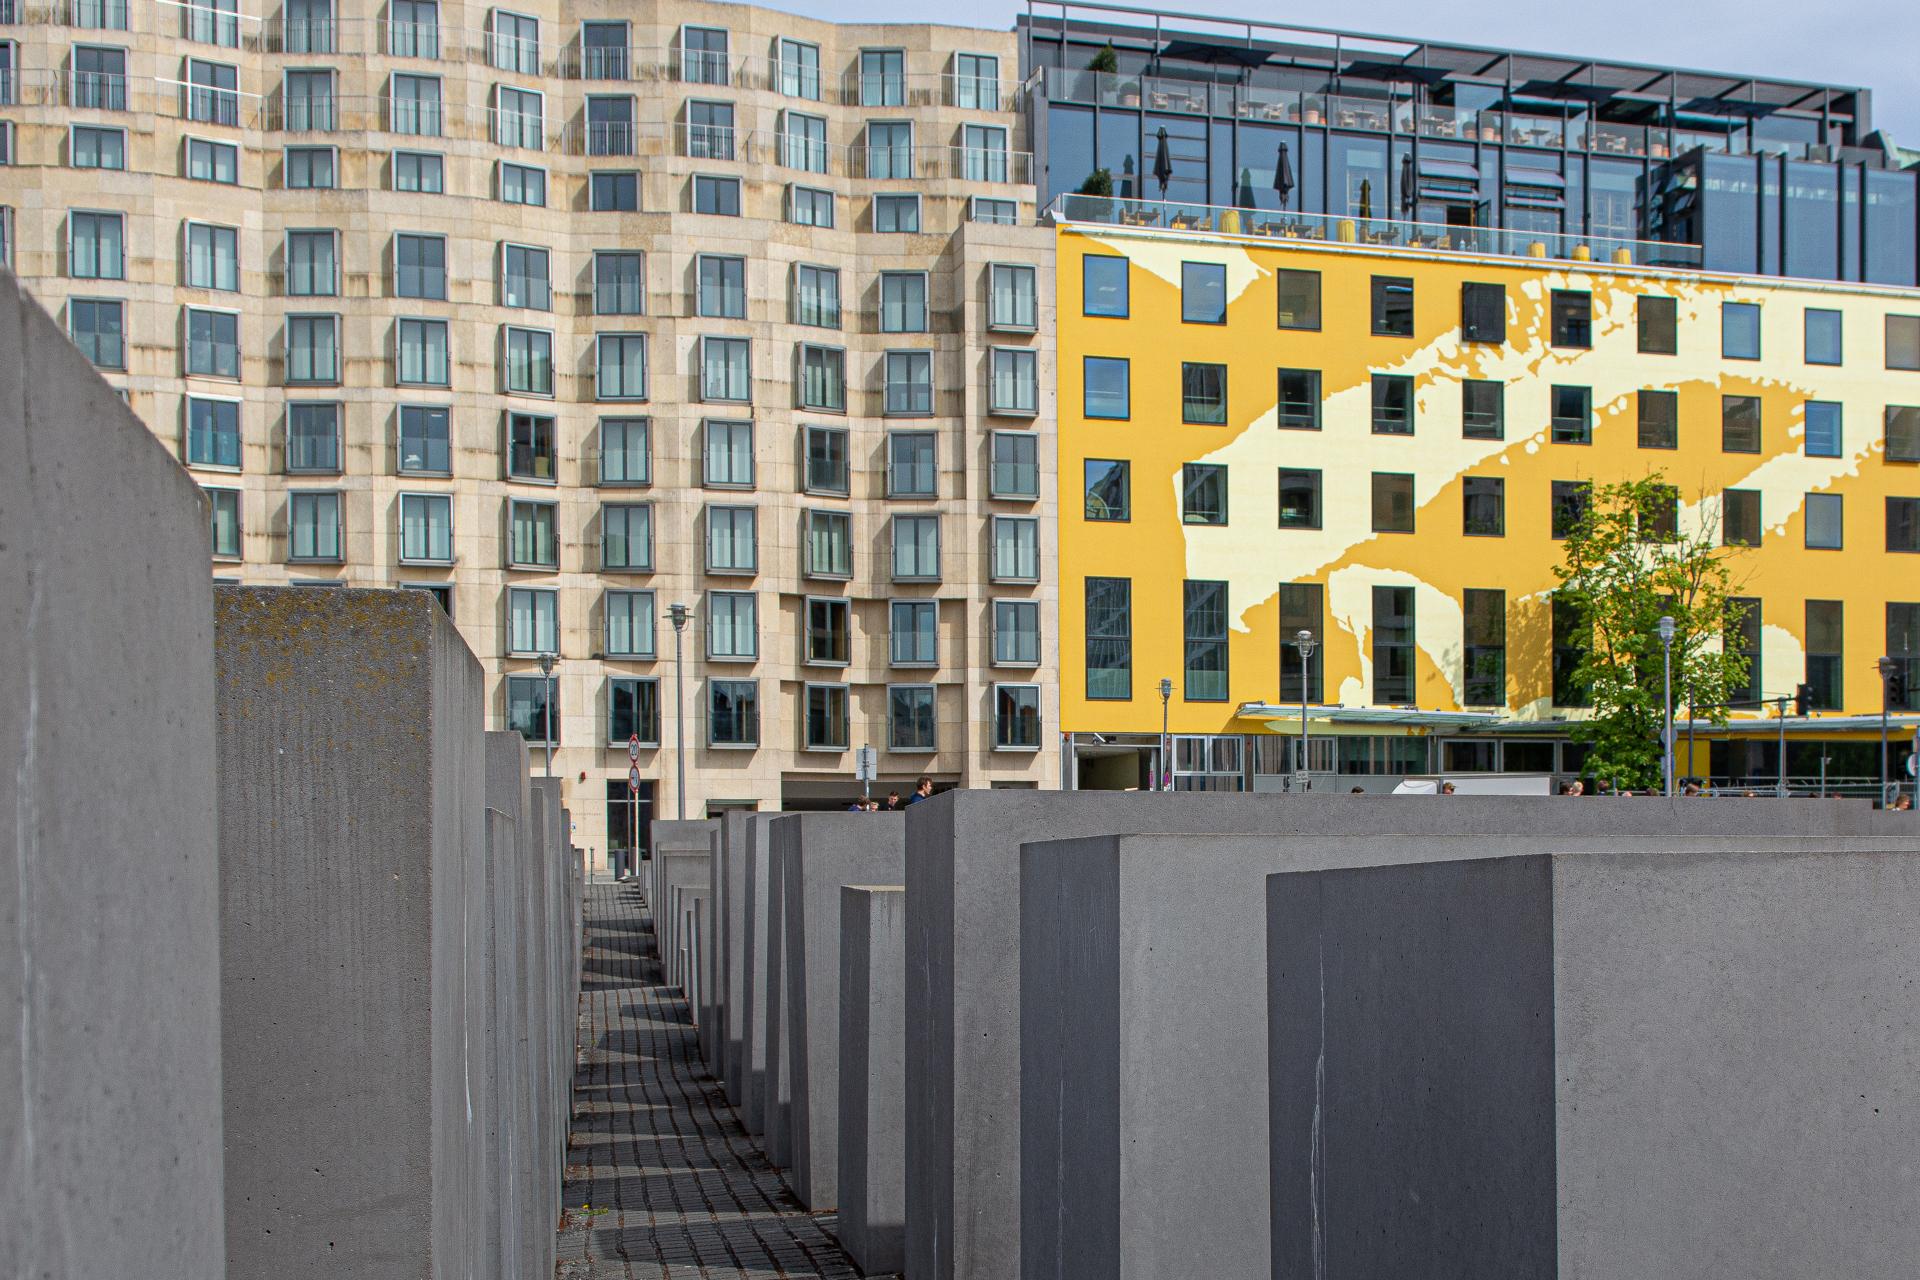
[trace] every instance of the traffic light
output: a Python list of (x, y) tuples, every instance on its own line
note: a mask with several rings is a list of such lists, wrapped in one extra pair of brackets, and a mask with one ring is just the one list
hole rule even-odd
[(1904, 708), (1907, 702), (1908, 690), (1906, 672), (1897, 665), (1888, 678), (1886, 687), (1887, 705), (1891, 708)]
[(1796, 686), (1794, 697), (1794, 710), (1796, 715), (1803, 717), (1808, 716), (1811, 710), (1812, 690), (1810, 684), (1802, 683)]

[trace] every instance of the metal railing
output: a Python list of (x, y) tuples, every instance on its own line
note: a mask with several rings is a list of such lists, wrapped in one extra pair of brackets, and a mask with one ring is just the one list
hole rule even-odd
[(1055, 221), (1266, 237), (1285, 242), (1312, 242), (1359, 247), (1393, 248), (1691, 269), (1702, 267), (1702, 251), (1698, 245), (1504, 228), (1463, 227), (1395, 219), (1290, 212), (1165, 201), (1068, 194), (1057, 197), (1046, 213)]
[(917, 107), (936, 104), (987, 111), (1012, 111), (1021, 103), (1024, 87), (1021, 81), (966, 75), (954, 72), (863, 75), (857, 69), (838, 76), (816, 65), (748, 55), (722, 56), (667, 48), (626, 45), (585, 46), (576, 42), (558, 57), (558, 74), (570, 79), (619, 82), (668, 80), (696, 85), (765, 91), (801, 102), (846, 105)]

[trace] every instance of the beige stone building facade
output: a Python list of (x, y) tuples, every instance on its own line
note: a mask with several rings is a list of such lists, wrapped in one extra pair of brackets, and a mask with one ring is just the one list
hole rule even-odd
[[(943, 785), (1055, 786), (1058, 778), (1051, 231), (1037, 226), (1012, 35), (929, 25), (842, 26), (729, 4), (524, 3), (514, 10), (420, 0), (272, 0), (272, 11), (104, 0), (0, 1), (0, 227), (7, 261), (211, 495), (216, 576), (245, 581), (433, 588), (489, 669), (492, 718), (527, 732), (544, 769), (546, 690), (538, 655), (556, 653), (553, 771), (565, 777), (581, 846), (623, 846), (636, 817), (675, 816), (677, 732), (685, 724), (688, 817), (725, 805), (839, 805), (854, 793), (855, 748), (879, 749), (879, 792), (928, 772)], [(685, 604), (684, 712), (676, 712), (674, 604)], [(640, 738), (641, 805), (626, 806), (628, 737)]]

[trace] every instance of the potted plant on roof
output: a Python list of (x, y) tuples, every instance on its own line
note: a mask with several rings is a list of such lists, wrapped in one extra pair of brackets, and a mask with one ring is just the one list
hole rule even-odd
[(1096, 52), (1087, 65), (1089, 71), (1110, 75), (1117, 74), (1118, 70), (1117, 53), (1112, 43), (1108, 42), (1105, 46)]
[(1083, 183), (1077, 194), (1111, 198), (1113, 191), (1112, 177), (1109, 170), (1103, 167), (1094, 169)]

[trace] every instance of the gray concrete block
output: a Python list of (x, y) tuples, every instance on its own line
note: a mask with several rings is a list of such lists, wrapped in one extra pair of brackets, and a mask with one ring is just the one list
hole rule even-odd
[(718, 1035), (719, 1011), (716, 988), (719, 967), (717, 943), (724, 931), (724, 907), (722, 887), (724, 877), (725, 847), (723, 824), (718, 821), (709, 835), (708, 881), (702, 892), (709, 917), (709, 927), (703, 930), (696, 949), (700, 964), (698, 975), (700, 998), (693, 1006), (702, 1060), (715, 1078), (719, 1078), (722, 1070), (719, 1048), (722, 1040)]
[(571, 973), (568, 937), (574, 860), (564, 841), (559, 779), (545, 778), (530, 781), (530, 829), (534, 838), (536, 915), (540, 931), (536, 959), (542, 974), (534, 986), (537, 1003), (535, 1029), (539, 1071), (536, 1096), (540, 1104), (534, 1147), (539, 1156), (538, 1203), (557, 1231), (570, 1111), (573, 1010), (578, 997)]
[(487, 887), (482, 670), (445, 616), (426, 596), (393, 590), (220, 588), (215, 592), (221, 875), (222, 1050), (226, 1153), (228, 1274), (238, 1277), (492, 1276), (480, 1207), (488, 1194)]
[(718, 1030), (720, 1041), (720, 1074), (727, 1097), (739, 1111), (746, 1107), (744, 1049), (746, 1040), (747, 886), (750, 873), (750, 812), (732, 811), (723, 816), (722, 835), (724, 854), (717, 886), (715, 991), (721, 1011)]
[(1920, 1248), (1913, 1152), (1920, 1141), (1920, 1033), (1911, 1014), (1920, 975), (1920, 853), (1858, 852), (1792, 855), (1615, 853), (1275, 875), (1269, 882), (1273, 1276), (1471, 1275), (1486, 1278), (1560, 1276), (1908, 1277)]
[(1005, 790), (951, 792), (907, 809), (908, 977), (907, 1081), (908, 1275), (929, 1280), (1004, 1280), (1020, 1267), (1020, 1116), (1018, 844), (1078, 836), (1166, 832), (1221, 833), (1375, 834), (1425, 838), (1450, 834), (1610, 835), (1679, 833), (1843, 836), (1893, 830), (1898, 815), (1876, 813), (1860, 802), (1579, 800), (1544, 797), (1315, 797), (1205, 793), (1072, 793)]
[(213, 621), (206, 514), (195, 486), (46, 315), (0, 270), (0, 652), (1, 830), (8, 845), (0, 885), (0, 1015), (7, 1041), (0, 1055), (0, 1272), (21, 1277), (221, 1276), (224, 1266)]
[(905, 892), (902, 886), (842, 886), (841, 909), (838, 1146), (838, 1240), (866, 1274), (895, 1273), (904, 1267), (905, 1208), (904, 1145)]
[(780, 853), (780, 831), (800, 815), (777, 816), (767, 825), (768, 865), (765, 923), (762, 939), (766, 945), (765, 959), (758, 972), (766, 985), (764, 1033), (766, 1064), (763, 1150), (774, 1167), (785, 1170), (791, 1165), (791, 1082), (782, 1043), (785, 1037), (784, 928), (784, 866)]
[(742, 1006), (742, 1075), (745, 1100), (742, 1121), (750, 1135), (764, 1138), (767, 1122), (767, 1107), (768, 945), (770, 824), (779, 814), (753, 814), (748, 820), (743, 917), (741, 1002)]
[(686, 991), (688, 977), (683, 966), (686, 942), (682, 920), (672, 896), (676, 890), (690, 897), (703, 892), (710, 880), (709, 869), (711, 855), (704, 845), (700, 849), (666, 850), (659, 855), (660, 868), (658, 873), (664, 892), (668, 895), (666, 912), (667, 930), (661, 955), (669, 984)]
[(840, 887), (846, 884), (880, 884), (900, 881), (904, 870), (904, 815), (897, 813), (823, 813), (798, 814), (773, 826), (773, 850), (782, 867), (782, 1050), (790, 1087), (791, 1184), (800, 1202), (816, 1212), (834, 1208), (838, 1195), (838, 1059), (840, 955)]

